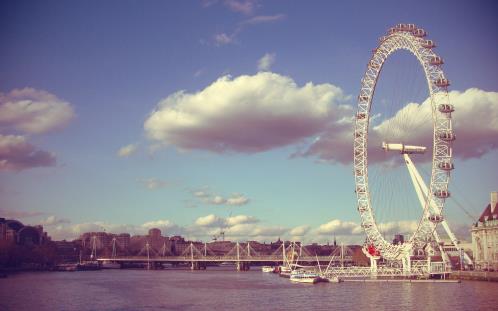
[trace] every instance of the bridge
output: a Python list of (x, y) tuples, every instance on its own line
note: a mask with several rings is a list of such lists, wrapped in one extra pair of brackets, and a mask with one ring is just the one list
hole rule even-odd
[(192, 243), (184, 250), (182, 254), (177, 256), (164, 253), (161, 255), (155, 253), (147, 242), (143, 250), (136, 256), (116, 256), (115, 251), (111, 257), (97, 257), (95, 251), (95, 257), (98, 264), (111, 263), (117, 263), (122, 266), (128, 264), (145, 264), (148, 269), (160, 267), (165, 263), (176, 265), (181, 264), (189, 264), (192, 270), (204, 269), (209, 265), (224, 263), (232, 263), (236, 265), (237, 270), (248, 270), (251, 265), (260, 265), (265, 264), (280, 265), (289, 265), (301, 263), (306, 264), (313, 264), (318, 263), (325, 266), (333, 262), (342, 264), (347, 263), (352, 263), (352, 255), (348, 248), (344, 253), (344, 247), (339, 248), (341, 251), (339, 255), (337, 249), (329, 256), (323, 256), (311, 255), (305, 247), (296, 243), (292, 243), (286, 247), (282, 244), (278, 249), (271, 254), (267, 255), (258, 253), (247, 242), (247, 248), (243, 247), (238, 243), (226, 255), (216, 255), (205, 243), (203, 249), (199, 249)]

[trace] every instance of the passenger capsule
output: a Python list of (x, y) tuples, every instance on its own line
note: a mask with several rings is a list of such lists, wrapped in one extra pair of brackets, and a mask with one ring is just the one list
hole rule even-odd
[(456, 135), (451, 131), (446, 131), (441, 133), (440, 133), (439, 137), (441, 140), (448, 141), (454, 141), (456, 139)]
[(369, 67), (377, 69), (380, 68), (380, 65), (372, 60), (369, 62)]
[(360, 95), (359, 97), (359, 101), (367, 102), (369, 98), (368, 96), (364, 95)]
[(454, 164), (448, 161), (443, 161), (438, 164), (438, 168), (445, 171), (450, 171), (454, 169)]
[(364, 228), (371, 228), (372, 226), (372, 224), (362, 224), (361, 227)]
[(365, 119), (367, 115), (366, 113), (362, 112), (358, 112), (356, 118), (359, 119)]
[(410, 31), (416, 30), (417, 28), (415, 24), (407, 24), (406, 27), (407, 30)]
[(439, 214), (432, 214), (428, 216), (428, 218), (431, 222), (436, 223), (440, 223), (444, 220), (443, 215)]
[(450, 196), (450, 192), (446, 190), (436, 190), (434, 193), (435, 196), (442, 199), (447, 198)]
[(423, 40), (422, 46), (425, 48), (431, 49), (437, 46), (435, 45), (434, 41), (430, 40), (425, 40), (424, 42)]
[(426, 36), (426, 34), (425, 30), (418, 28), (420, 29), (416, 29), (412, 31), (413, 35), (417, 37), (420, 37), (421, 38)]
[(439, 78), (434, 81), (434, 84), (438, 87), (442, 87), (440, 88), (447, 87), (451, 84), (450, 83), (449, 80), (444, 78)]
[(444, 62), (442, 58), (438, 56), (435, 56), (430, 59), (430, 64), (433, 65), (442, 65)]
[(438, 110), (443, 113), (449, 113), (454, 112), (454, 106), (450, 104), (441, 104), (440, 106), (439, 104)]

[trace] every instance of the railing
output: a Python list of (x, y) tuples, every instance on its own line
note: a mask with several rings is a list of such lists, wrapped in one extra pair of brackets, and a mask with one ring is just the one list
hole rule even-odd
[[(176, 261), (180, 262), (183, 261), (187, 262), (194, 261), (234, 261), (232, 262), (241, 261), (268, 261), (279, 262), (283, 261), (283, 257), (275, 255), (245, 256), (202, 256), (197, 255), (193, 256), (149, 256), (151, 257), (143, 256), (127, 256), (107, 257), (103, 257), (96, 259), (99, 261)], [(317, 260), (321, 262), (330, 262), (330, 256), (320, 256), (316, 257), (310, 256), (305, 257), (300, 257), (298, 261), (301, 262), (316, 262)], [(345, 258), (346, 261), (351, 260), (350, 258)]]

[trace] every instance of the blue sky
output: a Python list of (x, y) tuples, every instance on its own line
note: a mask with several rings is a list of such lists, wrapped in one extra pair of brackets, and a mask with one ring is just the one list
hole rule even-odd
[[(486, 136), (473, 145), (458, 141), (459, 145), (484, 151), (457, 156), (451, 187), (457, 200), (476, 217), (489, 201), (489, 192), (498, 190), (498, 176), (493, 170), (498, 159), (498, 130), (492, 121), (498, 122), (498, 76), (497, 5), (492, 1), (464, 1), (416, 2), (382, 1), (373, 3), (318, 1), (312, 2), (234, 1), (3, 1), (0, 5), (0, 101), (0, 107), (26, 98), (47, 104), (39, 112), (46, 122), (37, 127), (24, 125), (17, 119), (0, 118), (0, 132), (4, 141), (14, 142), (32, 155), (14, 165), (7, 164), (23, 154), (0, 154), (8, 160), (0, 172), (0, 209), (6, 216), (19, 218), (28, 223), (44, 223), (48, 232), (58, 238), (71, 238), (86, 230), (131, 231), (139, 233), (152, 225), (160, 226), (167, 234), (181, 234), (205, 240), (225, 226), (234, 239), (260, 239), (268, 241), (278, 236), (321, 241), (331, 240), (333, 234), (349, 239), (362, 239), (355, 229), (359, 221), (355, 206), (351, 161), (321, 153), (308, 152), (316, 139), (324, 135), (329, 119), (320, 117), (320, 111), (334, 105), (336, 115), (355, 110), (355, 100), (371, 51), (388, 28), (400, 22), (414, 23), (424, 28), (437, 44), (436, 52), (445, 59), (444, 71), (451, 81), (456, 102), (478, 104), (486, 97), (486, 110), (463, 111), (458, 131), (463, 137)], [(193, 99), (202, 109), (192, 109), (187, 117), (207, 124), (204, 132), (186, 133), (161, 119), (152, 128), (146, 126), (148, 118), (168, 105), (179, 108), (182, 104), (172, 96), (183, 90), (187, 97), (201, 91), (205, 100)], [(450, 199), (447, 211), (449, 220), (464, 234), (471, 221)], [(239, 89), (253, 83), (275, 93), (274, 97)], [(339, 152), (350, 147), (339, 144), (326, 147)], [(309, 82), (314, 83), (309, 94), (299, 90)], [(387, 76), (382, 88), (395, 88)], [(463, 95), (470, 88), (477, 88), (479, 93)], [(320, 95), (333, 97), (322, 103)], [(487, 123), (478, 131), (472, 126)], [(297, 99), (287, 99), (287, 94), (294, 94)], [(210, 94), (209, 87), (220, 87)], [(401, 213), (395, 220), (405, 220)]]

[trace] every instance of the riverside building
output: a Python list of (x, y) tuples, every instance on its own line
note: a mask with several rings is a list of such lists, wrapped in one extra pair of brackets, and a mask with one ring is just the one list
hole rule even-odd
[(474, 257), (474, 262), (476, 269), (484, 269), (498, 271), (498, 192), (491, 192), (490, 197), (490, 202), (485, 208), (478, 221), (473, 226), (471, 230), (472, 238), (472, 245)]

